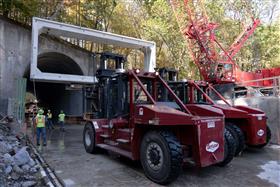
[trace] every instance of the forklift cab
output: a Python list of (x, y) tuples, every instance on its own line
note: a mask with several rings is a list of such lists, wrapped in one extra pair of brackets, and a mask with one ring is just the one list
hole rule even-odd
[[(193, 81), (187, 80), (177, 81), (178, 73), (176, 70), (167, 68), (161, 68), (159, 71), (162, 78), (167, 81), (169, 86), (180, 99), (186, 104), (212, 104), (212, 101), (208, 100), (211, 99), (205, 94), (210, 91), (207, 87), (208, 83), (201, 81)], [(167, 97), (165, 93), (162, 93), (164, 100), (169, 100), (171, 99)], [(158, 91), (161, 92), (165, 92), (163, 91)]]
[[(100, 119), (104, 118), (108, 119), (119, 118), (123, 118), (127, 119), (133, 109), (136, 105), (147, 104), (154, 104), (159, 101), (161, 105), (169, 106), (168, 101), (176, 103), (174, 96), (170, 94), (170, 90), (168, 91), (152, 73), (144, 73), (137, 70), (132, 71), (128, 72), (122, 71), (122, 72), (110, 69), (101, 69), (103, 68), (97, 70), (96, 78), (98, 78), (98, 82), (95, 87), (98, 97), (94, 101), (96, 107), (97, 105), (98, 118)], [(162, 93), (159, 93), (157, 89), (158, 87), (162, 87), (166, 96), (169, 100), (164, 99)], [(183, 110), (184, 106), (180, 107), (178, 103), (174, 104), (175, 108), (181, 111)], [(131, 75), (133, 71), (136, 75)]]
[[(186, 102), (188, 98), (186, 96), (186, 84), (188, 84), (184, 81), (177, 81), (178, 77), (178, 71), (174, 69), (170, 68), (160, 68), (159, 70), (159, 74), (164, 80), (168, 81), (168, 84), (169, 86), (173, 91), (184, 103)], [(162, 102), (166, 101), (170, 101), (173, 99), (169, 96), (168, 95), (166, 89), (164, 89), (161, 85), (158, 89), (158, 93), (159, 101), (163, 101)]]

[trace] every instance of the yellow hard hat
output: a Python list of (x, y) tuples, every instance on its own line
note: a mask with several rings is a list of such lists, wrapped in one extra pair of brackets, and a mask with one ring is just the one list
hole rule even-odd
[(43, 109), (39, 109), (38, 113), (41, 114), (45, 113), (44, 112), (44, 110)]

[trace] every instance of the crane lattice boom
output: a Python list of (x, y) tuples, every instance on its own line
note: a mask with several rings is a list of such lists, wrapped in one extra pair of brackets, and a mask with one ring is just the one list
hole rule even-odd
[(171, 4), (181, 31), (181, 32), (186, 40), (189, 51), (203, 78), (207, 81), (213, 83), (222, 83), (235, 82), (237, 79), (237, 71), (240, 71), (238, 66), (232, 59), (238, 52), (244, 44), (253, 33), (261, 21), (253, 19), (253, 24), (247, 28), (240, 34), (229, 48), (230, 49), (226, 50), (222, 46), (217, 40), (215, 35), (215, 31), (219, 25), (216, 23), (210, 22), (205, 9), (203, 0), (171, 0), (170, 2)]

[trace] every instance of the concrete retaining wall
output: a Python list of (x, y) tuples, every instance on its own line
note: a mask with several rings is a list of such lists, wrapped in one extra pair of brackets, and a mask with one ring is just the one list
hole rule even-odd
[[(16, 99), (17, 95), (16, 88), (16, 80), (22, 78), (28, 71), (30, 67), (31, 43), (31, 28), (22, 26), (19, 24), (0, 16), (0, 112), (4, 114), (8, 113), (9, 100)], [(63, 41), (49, 37), (43, 36), (45, 37), (40, 37), (39, 44), (39, 54), (41, 55), (46, 53), (55, 52), (66, 56), (74, 60), (84, 75), (93, 75), (94, 70), (92, 53), (89, 52)], [(81, 92), (73, 94), (66, 92), (67, 97), (62, 101), (66, 103), (61, 104), (64, 110), (68, 112), (72, 115), (81, 115), (82, 111), (82, 96)], [(74, 103), (76, 97), (79, 102)]]

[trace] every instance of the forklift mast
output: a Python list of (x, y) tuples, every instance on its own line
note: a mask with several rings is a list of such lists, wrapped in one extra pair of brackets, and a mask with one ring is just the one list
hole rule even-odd
[(164, 80), (169, 81), (177, 81), (178, 79), (178, 71), (172, 68), (168, 68), (164, 67), (165, 68), (160, 68), (159, 70), (159, 74)]
[[(96, 53), (99, 57), (99, 61), (100, 63), (99, 68), (96, 72), (96, 77), (98, 82), (92, 85), (86, 87), (85, 99), (87, 104), (86, 113), (92, 113), (97, 118), (111, 118), (116, 115), (119, 115), (119, 113), (125, 114), (128, 109), (127, 98), (127, 77), (123, 74), (120, 73), (124, 72), (124, 63), (126, 62), (126, 58), (122, 55), (109, 52)], [(113, 66), (114, 67), (110, 67), (108, 63), (109, 59)]]
[(109, 52), (102, 52), (104, 53), (100, 53), (100, 69), (108, 69), (107, 66), (108, 65), (107, 62), (109, 60), (113, 60), (115, 64), (115, 67), (113, 67), (117, 70), (118, 69), (124, 69), (124, 64), (126, 61), (125, 57), (122, 55)]

